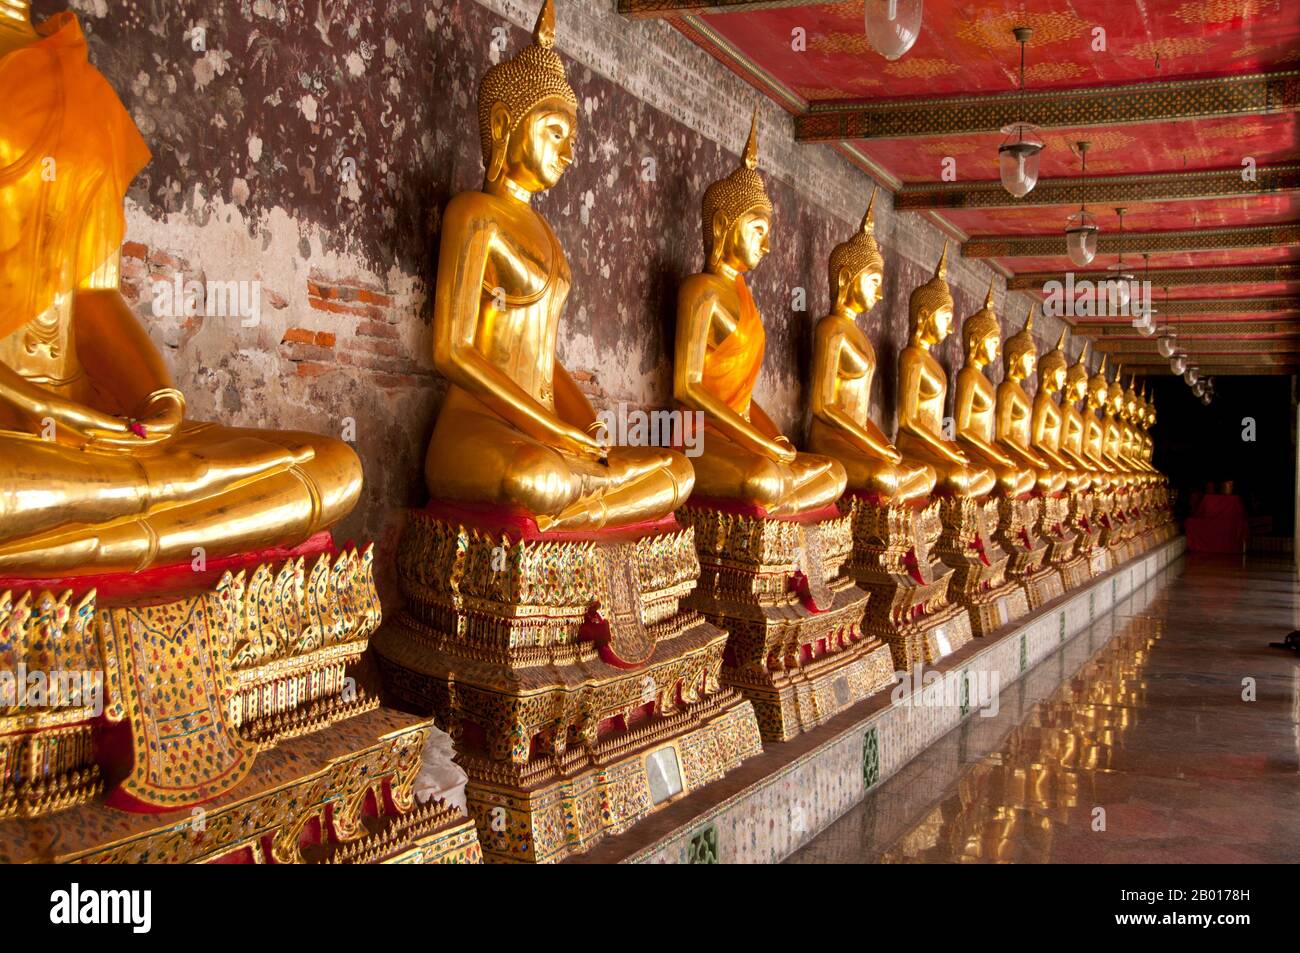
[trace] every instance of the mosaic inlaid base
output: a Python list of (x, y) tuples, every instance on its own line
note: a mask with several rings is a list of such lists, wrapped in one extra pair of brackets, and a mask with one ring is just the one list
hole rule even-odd
[(491, 771), (472, 756), (459, 758), (471, 777), (467, 790), (469, 808), (480, 832), (481, 845), (489, 862), (556, 862), (586, 851), (606, 837), (625, 831), (652, 812), (717, 779), (763, 749), (754, 714), (747, 700), (735, 705), (729, 693), (712, 698), (700, 728), (670, 735), (671, 741), (655, 738), (626, 757), (528, 790), (496, 785), (480, 779)]
[(949, 591), (950, 598), (968, 611), (972, 635), (982, 638), (1028, 613), (1028, 601), (1024, 588), (1007, 576), (1009, 556), (993, 537), (1000, 517), (998, 499), (987, 497), (977, 500), (953, 497), (940, 497), (941, 532), (936, 547), (937, 555), (954, 570)]
[(894, 506), (860, 494), (847, 494), (840, 502), (840, 509), (852, 520), (853, 552), (847, 568), (857, 585), (870, 594), (863, 629), (890, 646), (895, 669), (908, 669), (918, 662), (931, 663), (962, 647), (972, 636), (968, 610), (949, 601), (948, 589), (954, 571), (932, 553), (942, 531), (938, 500), (918, 506)]
[(0, 823), (0, 863), (284, 863), (477, 862), (480, 856), (474, 825), (465, 815), (439, 801), (417, 804), (412, 791), (430, 728), (428, 720), (378, 708), (337, 723), (330, 730), (288, 740), (261, 754), (241, 783), (201, 806), (158, 814), (123, 812), (101, 803), (83, 804), (42, 818), (12, 818)]
[(853, 550), (851, 519), (832, 508), (804, 519), (776, 519), (692, 504), (678, 514), (693, 529), (701, 568), (700, 585), (685, 603), (728, 632), (727, 651), (721, 678), (753, 702), (764, 741), (783, 741), (820, 724), (893, 681), (892, 655), (886, 643), (861, 629), (869, 598), (844, 570)]
[(455, 741), (459, 762), (469, 774), (471, 803), (488, 859), (551, 861), (580, 852), (613, 830), (622, 831), (665, 802), (650, 798), (643, 762), (653, 751), (676, 745), (695, 760), (677, 773), (694, 787), (716, 778), (760, 749), (754, 709), (721, 679), (727, 634), (680, 601), (694, 590), (699, 571), (693, 532), (670, 519), (651, 526), (584, 534), (542, 534), (532, 522), (433, 503), (428, 509), (412, 513), (398, 553), (398, 572), (408, 606), (377, 633), (375, 646), (385, 689), (401, 706), (433, 716)]

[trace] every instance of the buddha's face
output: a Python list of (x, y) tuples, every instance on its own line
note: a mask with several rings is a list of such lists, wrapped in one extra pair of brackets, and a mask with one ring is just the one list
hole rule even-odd
[(554, 187), (573, 160), (578, 124), (575, 108), (559, 97), (548, 97), (533, 107), (513, 132), (507, 145), (505, 170), (510, 179), (530, 192), (537, 192)]
[(864, 314), (870, 311), (879, 300), (884, 275), (870, 267), (858, 273), (850, 288), (850, 295), (848, 303), (849, 308), (855, 312)]
[(972, 356), (976, 364), (985, 365), (990, 364), (996, 360), (1000, 352), (1000, 336), (996, 333), (991, 333), (984, 336), (975, 348)]
[(769, 237), (771, 229), (771, 217), (764, 210), (745, 212), (737, 218), (728, 235), (724, 249), (723, 260), (741, 272), (753, 270), (770, 250)]
[(1025, 380), (1033, 373), (1037, 362), (1036, 356), (1032, 351), (1026, 350), (1020, 354), (1009, 369), (1011, 377), (1017, 380)]
[(1057, 366), (1044, 378), (1044, 384), (1050, 394), (1058, 392), (1065, 386), (1067, 370), (1064, 366)]
[(945, 304), (931, 313), (928, 323), (932, 333), (932, 343), (937, 344), (945, 340), (952, 331), (953, 323), (953, 309), (951, 304)]
[(1088, 383), (1086, 377), (1080, 376), (1074, 380), (1073, 385), (1070, 390), (1071, 400), (1076, 402), (1083, 399), (1087, 396)]

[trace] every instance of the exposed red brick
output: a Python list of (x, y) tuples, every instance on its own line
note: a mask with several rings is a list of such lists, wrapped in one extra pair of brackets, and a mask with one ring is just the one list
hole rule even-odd
[(290, 328), (285, 333), (282, 339), (281, 343), (296, 343), (311, 344), (315, 343), (316, 333), (310, 330), (302, 328)]
[(359, 338), (354, 342), (356, 348), (369, 353), (392, 357), (405, 356), (405, 350), (399, 343), (387, 340), (371, 338)]
[(335, 357), (334, 351), (330, 348), (320, 346), (310, 343), (291, 343), (281, 344), (281, 353), (291, 361), (332, 361)]
[(133, 241), (125, 241), (121, 248), (121, 254), (123, 258), (138, 259), (142, 260), (148, 258), (148, 247), (142, 243)]
[(336, 335), (331, 332), (318, 331), (315, 335), (315, 344), (323, 347), (334, 348), (336, 341)]
[(334, 366), (317, 362), (303, 361), (296, 364), (297, 374), (301, 377), (313, 378), (320, 376), (336, 369)]
[(377, 337), (391, 339), (399, 339), (400, 333), (393, 325), (383, 322), (371, 320), (365, 320), (358, 323), (356, 327), (356, 333), (362, 336)]
[(180, 260), (169, 254), (159, 249), (155, 249), (148, 255), (148, 260), (152, 266), (166, 268), (175, 270), (183, 268), (183, 264)]
[(365, 289), (359, 289), (356, 294), (356, 298), (361, 301), (387, 307), (393, 305), (393, 300), (391, 296), (387, 294), (372, 291)]

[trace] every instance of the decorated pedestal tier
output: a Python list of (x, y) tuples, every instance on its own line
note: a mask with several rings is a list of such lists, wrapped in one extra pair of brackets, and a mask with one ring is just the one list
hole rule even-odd
[(411, 514), (400, 545), (398, 571), (408, 610), (384, 626), (375, 639), (386, 689), (395, 701), (433, 716), (455, 738), (459, 762), (469, 774), (467, 798), (489, 861), (553, 862), (584, 851), (605, 836), (621, 832), (668, 802), (720, 777), (762, 748), (752, 705), (721, 680), (726, 634), (680, 602), (691, 594), (700, 572), (691, 528), (682, 529), (671, 516), (657, 522), (594, 532), (539, 532), (529, 517), (502, 514), (499, 508), (437, 503)]
[(932, 554), (940, 533), (939, 501), (924, 501), (896, 506), (873, 495), (851, 492), (840, 500), (840, 509), (851, 521), (853, 552), (847, 569), (858, 585), (870, 595), (863, 628), (867, 635), (881, 639), (890, 646), (896, 670), (909, 670), (918, 663), (933, 663), (964, 645), (972, 636), (969, 612), (962, 606), (949, 601), (948, 588), (954, 571)]
[(737, 505), (695, 499), (678, 513), (684, 523), (693, 528), (701, 567), (700, 585), (686, 602), (729, 633), (721, 677), (753, 702), (765, 741), (787, 740), (824, 722), (862, 699), (894, 682), (890, 647), (861, 629), (868, 598), (843, 571), (852, 551), (851, 521), (833, 505), (797, 518), (781, 519), (746, 513)]
[[(76, 859), (283, 862), (406, 858), (436, 853), (443, 834), (465, 826), (456, 811), (436, 804), (418, 809), (409, 791), (430, 724), (412, 716), (382, 711), (367, 681), (363, 654), (381, 615), (373, 583), (371, 550), (335, 549), (327, 532), (299, 546), (145, 571), (85, 577), (0, 580), (0, 819), (0, 856), (41, 860)], [(467, 858), (477, 849), (462, 838), (453, 853)]]
[(1050, 564), (1051, 542), (1040, 534), (1044, 497), (1027, 495), (1017, 497), (997, 496), (998, 521), (993, 539), (1009, 557), (1006, 566), (1006, 578), (1024, 588), (1029, 609), (1035, 609), (1063, 594), (1061, 574)]
[(941, 530), (936, 550), (941, 559), (954, 570), (949, 592), (952, 599), (968, 609), (973, 635), (981, 637), (1027, 614), (1028, 604), (1025, 589), (1007, 578), (1008, 555), (995, 541), (994, 532), (998, 525), (998, 500), (992, 497), (974, 498), (945, 495), (940, 497)]

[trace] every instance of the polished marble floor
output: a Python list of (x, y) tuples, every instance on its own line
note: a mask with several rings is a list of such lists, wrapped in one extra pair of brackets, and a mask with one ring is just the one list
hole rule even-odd
[(1003, 692), (996, 717), (974, 716), (927, 750), (786, 862), (794, 863), (957, 862), (1300, 862), (1300, 656), (1267, 646), (1300, 625), (1300, 586), (1289, 563), (1190, 556), (1165, 571)]

